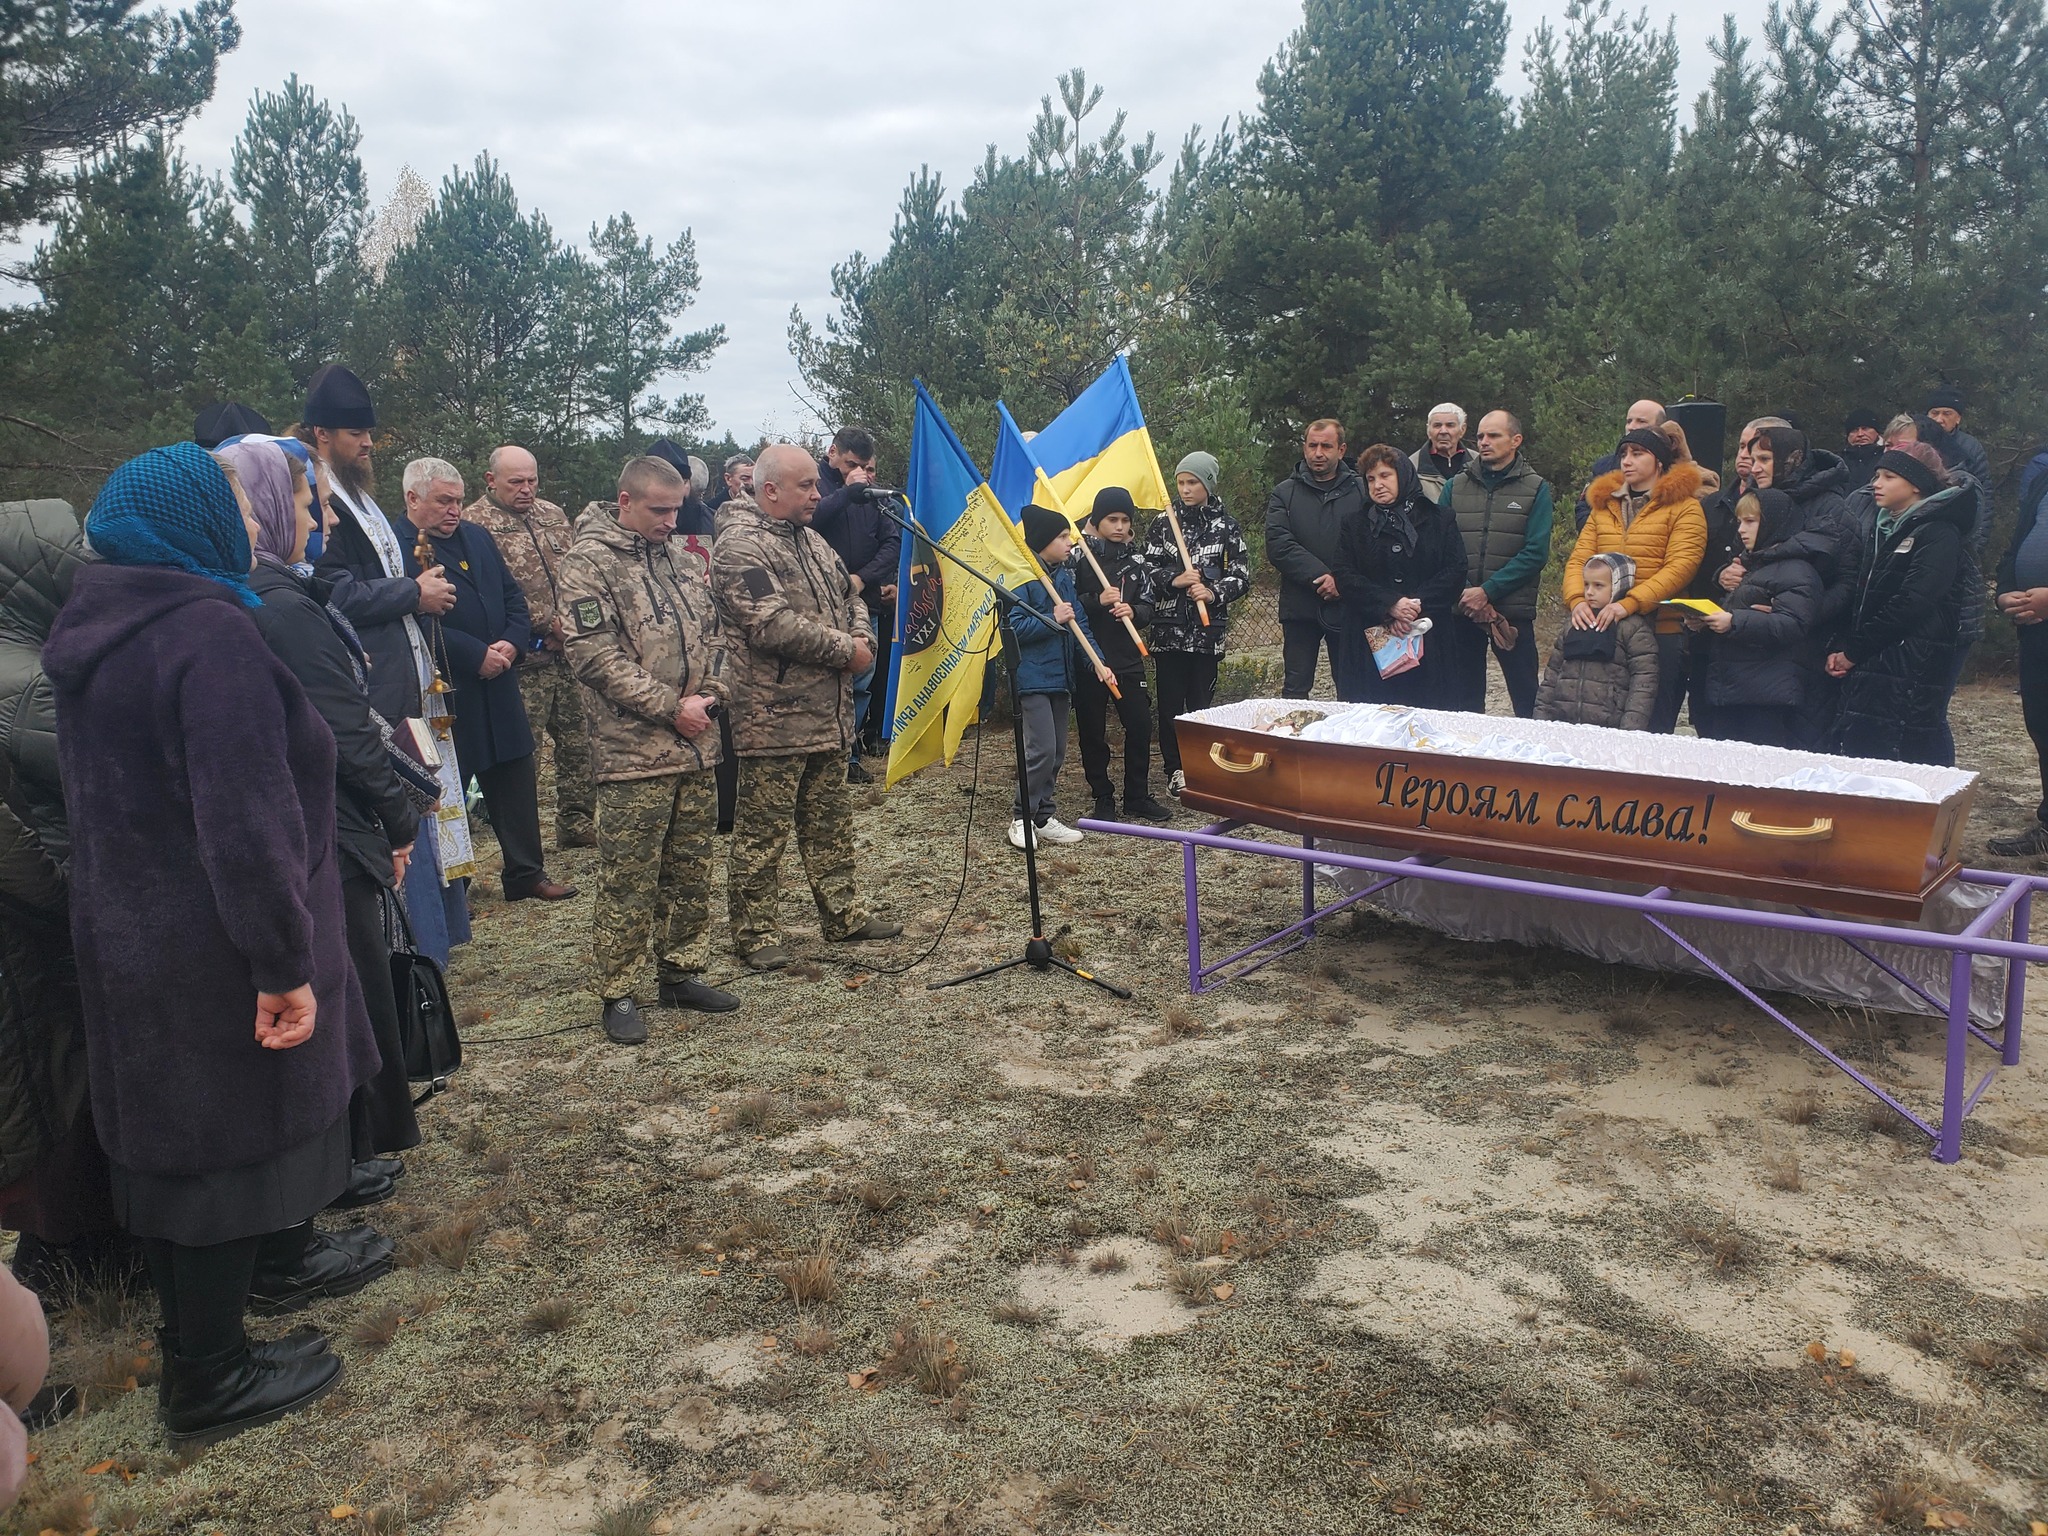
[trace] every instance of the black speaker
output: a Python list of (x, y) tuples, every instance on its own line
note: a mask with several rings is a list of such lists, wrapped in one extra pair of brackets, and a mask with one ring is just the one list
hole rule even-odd
[(1727, 420), (1727, 408), (1719, 402), (1689, 398), (1667, 407), (1667, 416), (1684, 430), (1690, 451), (1695, 461), (1718, 476), (1722, 476)]

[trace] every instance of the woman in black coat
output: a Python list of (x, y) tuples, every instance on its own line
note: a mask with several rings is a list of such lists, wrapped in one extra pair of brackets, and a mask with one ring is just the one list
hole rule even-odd
[(100, 562), (82, 569), (45, 647), (72, 838), (72, 915), (96, 1129), (109, 1158), (116, 1217), (140, 1239), (163, 1310), (166, 1382), (163, 1416), (173, 1447), (200, 1445), (302, 1408), (331, 1388), (342, 1370), (317, 1333), (251, 1349), (242, 1312), (265, 1274), (300, 1263), (309, 1219), (342, 1193), (350, 1174), (349, 1097), (378, 1070), (378, 1052), (347, 949), (334, 829), (335, 749), (331, 733), (252, 623), (251, 537), (221, 464), (192, 444), (177, 444), (135, 458), (111, 475), (86, 524)]
[(404, 1166), (393, 1154), (417, 1145), (421, 1139), (406, 1072), (386, 927), (387, 893), (398, 889), (421, 822), (392, 768), (387, 740), (367, 700), (364, 662), (352, 629), (325, 603), (333, 578), (300, 573), (313, 523), (314, 493), (306, 472), (275, 442), (247, 439), (218, 453), (235, 470), (254, 518), (256, 563), (249, 582), (264, 603), (253, 614), (264, 640), (299, 682), (335, 738), (337, 753), (336, 833), (350, 952), (379, 1047), (380, 1069), (353, 1099), (351, 1124), (355, 1170), (342, 1204), (353, 1209), (390, 1198)]
[(1808, 693), (1807, 639), (1819, 608), (1823, 580), (1812, 561), (1801, 554), (1799, 512), (1785, 491), (1763, 489), (1742, 497), (1735, 508), (1736, 535), (1743, 551), (1745, 573), (1735, 588), (1721, 596), (1722, 612), (1686, 623), (1701, 635), (1705, 650), (1704, 694), (1709, 708), (1695, 723), (1701, 736), (1779, 746), (1793, 746)]
[[(1342, 631), (1337, 652), (1336, 689), (1340, 700), (1436, 708), (1444, 705), (1451, 662), (1446, 651), (1466, 573), (1465, 543), (1450, 512), (1425, 498), (1411, 460), (1387, 445), (1377, 443), (1360, 452), (1356, 468), (1367, 489), (1364, 512), (1346, 519), (1340, 527), (1338, 559), (1333, 569), (1342, 598)], [(1366, 631), (1383, 627), (1401, 635), (1425, 617), (1430, 623), (1418, 666), (1389, 678), (1380, 675)]]
[(1967, 541), (1979, 512), (1974, 484), (1950, 484), (1937, 456), (1922, 443), (1890, 447), (1880, 459), (1871, 488), (1877, 511), (1873, 554), (1844, 639), (1827, 660), (1827, 674), (1842, 681), (1838, 715), (1830, 737), (1830, 750), (1847, 755), (1952, 766), (1946, 716), (1960, 618), (1957, 573), (1967, 558)]

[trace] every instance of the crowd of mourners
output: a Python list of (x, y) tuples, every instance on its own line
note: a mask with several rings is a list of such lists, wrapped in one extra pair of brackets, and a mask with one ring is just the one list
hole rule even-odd
[[(863, 429), (839, 430), (821, 459), (783, 443), (709, 467), (664, 439), (622, 465), (614, 497), (571, 515), (540, 496), (536, 458), (514, 443), (492, 452), (479, 495), (441, 458), (405, 464), (393, 513), (378, 502), (375, 405), (355, 374), (330, 364), (285, 433), (234, 403), (202, 412), (192, 441), (153, 449), (113, 471), (83, 521), (61, 500), (0, 505), (0, 1224), (20, 1234), (13, 1275), (46, 1294), (146, 1280), (161, 1305), (159, 1410), (173, 1447), (191, 1448), (295, 1411), (332, 1389), (343, 1367), (316, 1329), (252, 1339), (244, 1321), (357, 1292), (391, 1270), (394, 1243), (357, 1214), (392, 1198), (419, 1133), (418, 997), (400, 980), (469, 938), (474, 819), (488, 822), (502, 857), (502, 900), (558, 903), (578, 893), (548, 872), (536, 747), (551, 742), (556, 848), (595, 848), (590, 987), (605, 1036), (625, 1047), (649, 1038), (643, 1006), (722, 1013), (742, 1000), (703, 979), (713, 965), (714, 845), (724, 835), (730, 948), (753, 971), (789, 965), (780, 869), (792, 831), (825, 942), (895, 939), (859, 887), (850, 792), (882, 745), (901, 544)], [(1661, 404), (1639, 401), (1576, 503), (1560, 634), (1540, 663), (1535, 622), (1558, 509), (1511, 412), (1434, 408), (1420, 449), (1350, 448), (1336, 420), (1308, 424), (1298, 469), (1269, 496), (1262, 532), (1279, 587), (1284, 693), (1340, 699), (1483, 712), (1491, 654), (1518, 716), (1739, 741), (1936, 764), (1954, 762), (1947, 708), (1991, 596), (2020, 628), (2024, 716), (2038, 746), (2048, 737), (2048, 451), (2028, 467), (2013, 544), (1988, 581), (1989, 463), (1945, 390), (1916, 415), (1851, 414), (1838, 452), (1776, 415), (1745, 425), (1727, 479), (1702, 466)], [(1078, 841), (1054, 803), (1072, 721), (1096, 818), (1168, 821), (1185, 784), (1174, 720), (1213, 704), (1234, 610), (1253, 587), (1247, 538), (1219, 495), (1219, 460), (1194, 451), (1176, 465), (1173, 508), (1142, 509), (1118, 487), (1099, 493), (1078, 531), (1058, 509), (1020, 508), (1020, 530), (1041, 569), (1015, 585), (1013, 690), (1026, 745), (1010, 843)], [(31, 1293), (0, 1285), (0, 1469), (18, 1480), (21, 1426), (62, 1416), (70, 1391), (43, 1383)], [(2048, 786), (2040, 820), (1993, 851), (2048, 854)], [(1151, 793), (1156, 738), (1168, 802)]]

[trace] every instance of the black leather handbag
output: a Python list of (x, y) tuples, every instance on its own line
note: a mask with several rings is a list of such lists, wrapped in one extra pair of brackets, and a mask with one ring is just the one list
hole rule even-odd
[(442, 967), (414, 947), (408, 918), (395, 892), (385, 891), (387, 936), (390, 942), (390, 965), (408, 1081), (422, 1090), (413, 1101), (416, 1107), (445, 1090), (462, 1061), (462, 1047)]

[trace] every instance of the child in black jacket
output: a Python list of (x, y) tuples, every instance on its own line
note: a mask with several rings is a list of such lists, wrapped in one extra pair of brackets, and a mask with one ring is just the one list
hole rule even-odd
[(1125, 621), (1142, 630), (1154, 617), (1150, 573), (1135, 538), (1135, 503), (1127, 488), (1112, 486), (1097, 492), (1082, 535), (1108, 583), (1107, 588), (1085, 556), (1077, 556), (1073, 567), (1076, 589), (1105, 662), (1115, 675), (1122, 698), (1117, 698), (1085, 668), (1077, 669), (1074, 700), (1082, 765), (1093, 796), (1095, 820), (1118, 819), (1105, 725), (1112, 704), (1122, 725), (1124, 738), (1124, 816), (1129, 819), (1167, 821), (1173, 813), (1151, 796), (1148, 782), (1152, 735), (1151, 699), (1147, 691), (1144, 658)]
[(1723, 612), (1686, 620), (1706, 645), (1705, 691), (1709, 709), (1694, 723), (1702, 736), (1790, 747), (1799, 738), (1801, 709), (1807, 704), (1806, 643), (1819, 611), (1825, 581), (1795, 539), (1802, 529), (1799, 511), (1787, 492), (1764, 488), (1742, 496), (1735, 507), (1735, 528), (1744, 556), (1734, 568), (1743, 572), (1737, 585), (1721, 597)]

